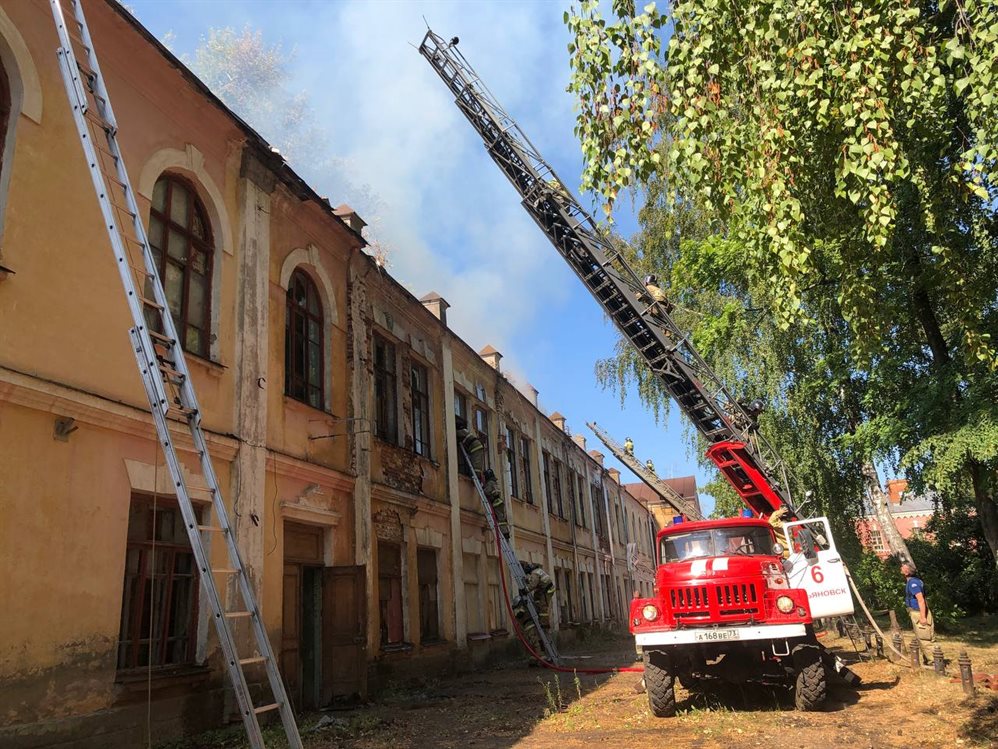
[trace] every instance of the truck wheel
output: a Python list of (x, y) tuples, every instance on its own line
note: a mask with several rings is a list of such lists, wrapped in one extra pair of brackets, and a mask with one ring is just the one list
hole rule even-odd
[(817, 648), (806, 646), (794, 650), (794, 661), (797, 674), (795, 686), (795, 704), (797, 709), (803, 711), (814, 711), (825, 701), (827, 694), (827, 684), (825, 668)]
[(655, 717), (673, 717), (676, 712), (676, 703), (674, 687), (674, 676), (668, 658), (664, 653), (652, 651), (644, 651), (644, 679), (650, 708)]

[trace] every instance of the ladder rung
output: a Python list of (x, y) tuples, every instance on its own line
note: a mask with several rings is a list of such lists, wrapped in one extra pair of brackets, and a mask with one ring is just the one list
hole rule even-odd
[(213, 568), (212, 571), (213, 572), (221, 574), (237, 574), (240, 570), (233, 568)]
[(127, 207), (113, 201), (112, 202), (109, 198), (108, 202), (116, 209), (124, 213), (133, 219), (135, 218), (137, 214)]
[(255, 656), (250, 658), (240, 659), (239, 661), (240, 665), (246, 666), (258, 663), (264, 663), (267, 659), (262, 656)]
[(143, 304), (149, 307), (162, 311), (165, 310), (163, 306), (153, 300), (140, 296), (139, 299)]
[(271, 704), (259, 707), (254, 709), (254, 713), (259, 715), (259, 714), (270, 711), (276, 709), (280, 708), (280, 703), (271, 703)]
[(168, 407), (170, 411), (182, 416), (186, 418), (197, 413), (196, 409), (189, 408), (178, 404), (173, 404)]
[(153, 342), (166, 346), (171, 347), (177, 342), (173, 339), (166, 335), (152, 330), (148, 330), (148, 333)]
[(183, 382), (184, 378), (184, 375), (178, 371), (160, 362), (159, 367), (160, 371), (167, 377)]
[(115, 134), (117, 132), (117, 128), (109, 122), (96, 114), (92, 108), (88, 108), (84, 116), (84, 118), (90, 121), (95, 125), (111, 134)]
[(224, 616), (231, 619), (242, 618), (248, 618), (252, 616), (252, 612), (248, 611), (235, 611), (233, 612), (225, 612)]
[(225, 532), (225, 528), (217, 526), (198, 525), (198, 530), (202, 532), (214, 532), (223, 533)]

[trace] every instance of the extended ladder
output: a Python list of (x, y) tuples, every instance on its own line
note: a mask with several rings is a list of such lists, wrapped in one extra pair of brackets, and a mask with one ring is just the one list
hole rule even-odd
[(428, 30), (418, 50), (455, 96), (455, 103), (482, 139), (488, 153), (521, 197), (521, 204), (583, 283), (700, 433), (711, 443), (743, 443), (748, 462), (767, 478), (780, 502), (793, 509), (785, 476), (778, 482), (783, 466), (779, 454), (754, 427), (754, 419), (734, 397), (694, 348), (685, 332), (673, 321), (666, 306), (652, 299), (639, 278), (627, 262), (622, 247), (611, 240), (568, 189), (508, 113), (507, 114), (454, 44)]
[[(134, 324), (128, 332), (178, 501), (244, 724), (253, 749), (265, 747), (258, 716), (275, 710), (279, 713), (290, 747), (298, 749), (302, 746), (295, 719), (247, 572), (240, 557), (201, 426), (201, 414), (181, 346), (139, 210), (117, 139), (118, 128), (80, 1), (65, 0), (68, 21), (61, 0), (50, 0), (59, 39), (58, 60), (72, 111)], [(193, 506), (170, 429), (170, 425), (186, 427), (193, 441), (215, 518), (214, 525), (200, 519)], [(272, 693), (272, 701), (255, 707), (253, 703), (243, 667), (264, 666)], [(257, 651), (245, 659), (239, 656), (230, 622), (248, 619)], [(203, 534), (219, 535), (228, 549), (228, 568), (212, 568)], [(241, 610), (226, 611), (218, 587), (234, 577), (244, 605)]]
[(503, 559), (521, 597), (525, 600), (527, 609), (536, 628), (539, 640), (548, 657), (549, 662), (555, 665), (559, 663), (560, 657), (552, 641), (545, 630), (531, 596), (527, 593), (527, 582), (525, 573), (509, 542), (499, 531), (493, 507), (488, 499), (475, 471), (470, 458), (463, 444), (459, 444), (458, 449), (468, 469), (483, 507), (484, 514), (492, 534), (497, 540)]
[(628, 452), (605, 431), (594, 422), (586, 424), (613, 454), (619, 460), (626, 465), (650, 488), (654, 491), (669, 505), (677, 512), (691, 520), (702, 520), (703, 516), (696, 504), (686, 499)]

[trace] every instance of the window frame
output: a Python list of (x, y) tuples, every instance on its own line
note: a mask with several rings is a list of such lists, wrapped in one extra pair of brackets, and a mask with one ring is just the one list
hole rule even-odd
[[(413, 443), (413, 452), (431, 461), (433, 454), (432, 443), (432, 432), (430, 388), (430, 370), (425, 364), (412, 360), (410, 364), (410, 372), (411, 420)], [(422, 378), (422, 389), (418, 389), (420, 374)]]
[[(438, 549), (431, 547), (425, 547), (419, 546), (417, 550), (417, 582), (420, 623), (420, 644), (437, 643), (442, 641), (440, 617), (440, 596), (438, 562)], [(424, 579), (424, 572), (432, 569), (432, 580)], [(432, 564), (423, 563), (427, 555), (432, 555)], [(428, 632), (427, 622), (432, 626), (432, 632)]]
[[(139, 655), (143, 641), (147, 641), (151, 650), (154, 644), (159, 653), (152, 669), (162, 670), (196, 666), (200, 602), (200, 575), (197, 562), (188, 538), (186, 544), (155, 539), (157, 519), (167, 510), (181, 514), (178, 500), (168, 497), (153, 497), (142, 494), (132, 494), (129, 506), (129, 530), (132, 525), (132, 510), (138, 504), (148, 505), (144, 540), (138, 541), (126, 538), (125, 564), (116, 653), (116, 670), (119, 675), (150, 668), (148, 659), (140, 663)], [(171, 618), (176, 602), (172, 593), (179, 573), (189, 579), (186, 652), (181, 660), (166, 662), (166, 654), (170, 639), (170, 632), (175, 625)], [(163, 575), (166, 592), (162, 597), (164, 607), (153, 618), (161, 623), (159, 634), (154, 638), (150, 638), (148, 624), (143, 621), (149, 610), (146, 583), (150, 579), (148, 561), (163, 553), (168, 556)], [(138, 573), (133, 576), (129, 574), (128, 563), (129, 552), (139, 550)], [(176, 559), (181, 555), (189, 558), (190, 575), (177, 572)], [(129, 585), (129, 577), (135, 577), (134, 597)], [(126, 608), (130, 611), (127, 618), (128, 638), (123, 638), (126, 621)], [(132, 651), (129, 658), (123, 659), (123, 649)], [(200, 507), (194, 506), (195, 515), (200, 520)], [(123, 660), (129, 660), (128, 665), (121, 665)], [(153, 581), (160, 576), (154, 572)]]
[[(379, 645), (381, 649), (396, 648), (405, 645), (405, 603), (403, 593), (403, 585), (405, 577), (405, 571), (403, 563), (403, 548), (401, 544), (377, 540), (378, 566)], [(383, 555), (387, 556), (393, 552), (397, 552), (398, 571), (388, 569), (383, 563)], [(400, 634), (397, 640), (391, 640), (393, 625), (397, 625)], [(395, 613), (393, 604), (396, 600), (398, 607)], [(388, 596), (384, 596), (387, 587)], [(394, 595), (397, 587), (397, 599)]]
[(553, 460), (553, 467), (554, 469), (552, 477), (553, 495), (558, 507), (557, 517), (562, 520), (567, 520), (564, 509), (564, 504), (562, 482), (562, 462), (555, 457)]
[(516, 441), (517, 433), (513, 428), (507, 425), (506, 428), (506, 478), (511, 497), (519, 499), (519, 493), (518, 472), (516, 450)]
[[(317, 284), (303, 268), (298, 267), (291, 274), (286, 295), (285, 319), (285, 395), (309, 406), (321, 410), (326, 410), (325, 367), (325, 324), (322, 300)], [(303, 317), (306, 331), (312, 327), (308, 323), (316, 323), (318, 327), (318, 341), (312, 340), (310, 333), (306, 332), (304, 341), (298, 341), (295, 323)], [(317, 349), (318, 365), (318, 383), (310, 382), (308, 374), (309, 353)], [(294, 371), (295, 353), (292, 349), (299, 343), (303, 346), (302, 361), (305, 371), (299, 375)], [(293, 300), (294, 289), (297, 281), (304, 287), (305, 295), (304, 307)], [(308, 308), (313, 296), (317, 310), (313, 311)], [(301, 393), (292, 392), (297, 384), (303, 388)], [(317, 395), (318, 401), (313, 403), (309, 398), (313, 395)]]
[[(156, 252), (160, 253), (157, 264), (157, 270), (168, 300), (167, 268), (178, 267), (182, 273), (180, 307), (179, 316), (173, 317), (183, 351), (208, 360), (211, 360), (212, 328), (212, 293), (215, 269), (215, 243), (213, 229), (208, 212), (193, 182), (183, 176), (167, 171), (159, 176), (154, 185), (149, 218), (148, 238), (155, 259)], [(204, 306), (199, 326), (191, 323), (190, 316), (190, 303), (192, 279), (196, 272), (193, 268), (194, 249), (205, 256), (205, 272), (201, 275), (204, 279)], [(183, 226), (172, 219), (174, 186), (184, 189), (190, 198), (187, 208), (187, 225)], [(170, 234), (180, 235), (184, 241), (184, 257), (182, 262), (169, 253)], [(188, 347), (188, 327), (202, 331), (201, 348), (195, 349)], [(167, 185), (162, 211), (156, 207), (156, 191), (162, 181)], [(193, 229), (193, 223), (196, 216), (204, 228), (205, 238), (197, 237)], [(159, 223), (158, 236), (154, 220)]]
[(520, 458), (523, 482), (523, 495), (520, 499), (530, 505), (534, 505), (534, 495), (532, 481), (532, 462), (531, 458), (532, 450), (532, 442), (525, 434), (520, 434), (521, 452)]
[[(399, 434), (398, 423), (398, 362), (396, 343), (378, 333), (374, 333), (372, 344), (372, 363), (374, 378), (374, 436), (393, 445), (398, 445)], [(379, 345), (383, 350), (382, 363), (379, 367)]]

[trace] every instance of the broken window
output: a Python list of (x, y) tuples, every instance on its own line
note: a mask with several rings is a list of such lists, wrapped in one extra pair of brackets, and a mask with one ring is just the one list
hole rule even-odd
[(323, 319), (321, 303), (316, 285), (304, 270), (296, 269), (291, 276), (286, 297), (285, 380), (285, 394), (318, 409), (324, 408), (323, 369)]
[(583, 478), (581, 474), (575, 474), (575, 478), (577, 489), (577, 499), (578, 505), (577, 524), (581, 527), (585, 529), (589, 527), (586, 520), (585, 503), (585, 490)]
[(544, 490), (547, 498), (549, 514), (555, 515), (555, 505), (553, 495), (553, 491), (551, 471), (551, 455), (546, 451), (542, 451), (542, 469), (544, 486)]
[(512, 428), (507, 427), (505, 440), (506, 442), (506, 483), (509, 489), (511, 496), (519, 498), (519, 488), (516, 454), (516, 434)]
[(175, 500), (133, 496), (130, 507), (127, 536), (124, 582), (117, 662), (118, 670), (178, 665), (195, 662), (198, 578), (197, 568), (181, 512)]
[(557, 516), (564, 521), (566, 518), (564, 507), (562, 491), (562, 463), (555, 458), (553, 468), (552, 481), (554, 504), (557, 510)]
[(473, 425), (476, 430), (484, 448), (484, 464), (486, 468), (491, 467), (489, 440), (488, 411), (483, 407), (477, 405), (473, 407), (473, 414), (474, 420)]

